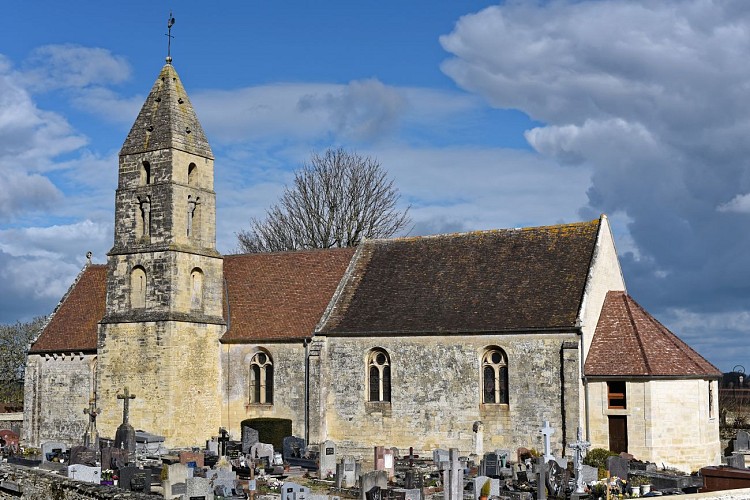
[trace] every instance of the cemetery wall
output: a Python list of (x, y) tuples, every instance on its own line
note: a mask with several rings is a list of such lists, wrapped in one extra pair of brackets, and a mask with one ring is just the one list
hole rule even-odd
[[(544, 334), (385, 337), (379, 338), (352, 338), (328, 337), (321, 353), (319, 385), (310, 389), (318, 402), (317, 433), (311, 433), (310, 442), (332, 439), (343, 453), (357, 454), (367, 459), (371, 456), (372, 446), (378, 444), (406, 449), (410, 446), (422, 453), (438, 448), (458, 447), (463, 453), (475, 453), (474, 423), (483, 423), (483, 450), (502, 448), (515, 450), (519, 446), (544, 450), (539, 429), (545, 419), (558, 430), (551, 438), (554, 454), (563, 453), (563, 400), (569, 417), (578, 422), (578, 349), (563, 353), (564, 342), (577, 344), (577, 334)], [(481, 404), (481, 360), (486, 348), (499, 346), (508, 356), (509, 404)], [(391, 402), (368, 402), (366, 359), (373, 348), (385, 349), (391, 357)], [(573, 374), (575, 381), (572, 385), (574, 394), (561, 395), (565, 373)], [(575, 437), (575, 429), (571, 429), (568, 437)]]
[(217, 434), (221, 419), (221, 386), (219, 339), (223, 331), (223, 325), (168, 321), (138, 323), (112, 323), (100, 325), (100, 337), (97, 404), (102, 411), (96, 422), (102, 437), (114, 437), (117, 426), (122, 422), (122, 401), (116, 397), (126, 386), (137, 397), (130, 402), (130, 422), (134, 428), (165, 436), (165, 447), (193, 446)]
[(628, 451), (640, 460), (645, 460), (691, 472), (708, 465), (720, 464), (720, 448), (717, 389), (713, 390), (713, 414), (709, 416), (708, 391), (709, 380), (682, 380), (628, 381), (626, 387), (626, 409), (608, 409), (606, 382), (589, 382), (590, 420), (590, 436), (593, 447), (609, 448), (608, 415), (627, 415)]
[(38, 447), (42, 442), (50, 440), (61, 441), (71, 445), (81, 442), (89, 418), (83, 413), (83, 409), (88, 407), (90, 398), (93, 397), (94, 371), (96, 363), (96, 355), (90, 354), (28, 355), (25, 376), (24, 421), (22, 439), (24, 445)]
[[(224, 417), (222, 424), (230, 433), (231, 438), (240, 440), (241, 435), (241, 422), (246, 419), (257, 418), (279, 418), (292, 420), (292, 434), (304, 438), (305, 390), (305, 348), (302, 342), (286, 343), (285, 342), (264, 344), (228, 344), (223, 346), (222, 369), (227, 378), (222, 386)], [(256, 404), (250, 402), (250, 361), (259, 350), (269, 355), (273, 363), (273, 404)]]
[(4, 478), (0, 485), (0, 499), (20, 497), (14, 490), (17, 488), (21, 490), (22, 498), (33, 499), (76, 500), (99, 499), (110, 499), (114, 497), (123, 500), (130, 500), (153, 499), (153, 496), (142, 493), (126, 491), (107, 486), (102, 486), (68, 479), (42, 470), (16, 466), (0, 465), (0, 473)]

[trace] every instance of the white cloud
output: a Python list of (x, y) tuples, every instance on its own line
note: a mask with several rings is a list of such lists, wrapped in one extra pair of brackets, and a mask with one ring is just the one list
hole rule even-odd
[(745, 194), (739, 194), (729, 201), (718, 206), (717, 209), (720, 212), (749, 213), (750, 213), (750, 192)]
[(44, 92), (60, 89), (80, 89), (92, 86), (97, 87), (120, 83), (130, 78), (131, 69), (124, 57), (114, 55), (107, 49), (91, 47), (84, 47), (72, 44), (50, 45), (37, 48), (24, 63), (23, 80), (27, 87), (35, 91)]

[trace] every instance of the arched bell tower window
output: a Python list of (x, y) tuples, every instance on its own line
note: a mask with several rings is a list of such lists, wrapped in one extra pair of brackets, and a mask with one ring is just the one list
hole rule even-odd
[(130, 296), (131, 302), (131, 308), (135, 309), (140, 308), (146, 308), (146, 290), (147, 286), (146, 279), (146, 273), (144, 268), (140, 266), (135, 266), (131, 272), (131, 280), (130, 278), (131, 292)]
[(143, 161), (141, 165), (141, 185), (148, 185), (152, 183), (151, 171), (151, 167), (149, 161)]
[(482, 402), (486, 404), (508, 404), (508, 383), (507, 358), (503, 350), (497, 347), (492, 347), (487, 349), (482, 358)]
[(250, 382), (249, 387), (250, 391), (250, 404), (273, 404), (273, 363), (269, 354), (264, 351), (259, 351), (251, 358), (250, 365)]
[(371, 402), (391, 402), (391, 375), (390, 360), (387, 352), (382, 349), (375, 349), (370, 352), (367, 360), (368, 372), (368, 400)]
[(191, 282), (190, 284), (191, 294), (191, 309), (202, 309), (203, 301), (203, 274), (202, 270), (198, 268), (194, 268), (191, 272), (190, 278)]
[(191, 185), (195, 184), (197, 177), (197, 167), (195, 163), (191, 162), (188, 166), (188, 184)]

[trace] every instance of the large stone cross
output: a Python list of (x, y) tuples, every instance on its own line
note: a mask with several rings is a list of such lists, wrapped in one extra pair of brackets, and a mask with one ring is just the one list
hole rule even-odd
[(577, 435), (577, 441), (568, 444), (568, 447), (575, 451), (574, 458), (574, 466), (576, 473), (576, 493), (584, 493), (584, 487), (582, 474), (583, 468), (583, 454), (591, 445), (591, 443), (582, 439), (582, 429), (578, 426)]
[(544, 420), (543, 427), (539, 430), (543, 434), (544, 440), (544, 459), (546, 463), (550, 460), (554, 460), (554, 457), (551, 452), (551, 447), (550, 436), (556, 432), (554, 428), (550, 427), (549, 421)]
[(96, 403), (94, 398), (90, 398), (89, 407), (84, 409), (83, 412), (89, 416), (89, 423), (86, 431), (84, 435), (84, 446), (97, 446), (98, 436), (96, 426), (96, 418), (101, 411), (100, 409), (96, 408)]
[(124, 389), (123, 394), (117, 394), (117, 399), (121, 399), (124, 400), (123, 413), (123, 424), (127, 424), (129, 421), (129, 400), (135, 399), (136, 395), (134, 394), (130, 394), (127, 385)]

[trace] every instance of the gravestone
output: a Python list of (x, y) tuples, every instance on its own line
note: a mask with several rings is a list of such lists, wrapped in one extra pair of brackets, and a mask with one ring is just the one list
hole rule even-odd
[(119, 469), (119, 488), (130, 491), (147, 493), (151, 492), (152, 472), (150, 468), (143, 469), (131, 466), (127, 466)]
[[(80, 464), (90, 466), (97, 466), (97, 455), (96, 450), (85, 446), (76, 446), (70, 449), (70, 457), (69, 464), (71, 465)], [(105, 467), (106, 469), (111, 467)]]
[(550, 495), (554, 498), (558, 498), (565, 497), (570, 478), (570, 475), (567, 469), (560, 466), (556, 460), (551, 460), (547, 462), (546, 484)]
[(443, 471), (444, 500), (462, 500), (463, 496), (463, 468), (460, 461), (459, 450), (456, 448), (450, 448), (449, 453), (449, 458), (448, 462), (441, 462), (439, 468)]
[(318, 475), (319, 479), (325, 479), (333, 476), (336, 472), (336, 446), (334, 442), (329, 440), (327, 440), (320, 445), (319, 460), (319, 466)]
[[(578, 495), (585, 493), (585, 484), (582, 475), (583, 457), (587, 449), (591, 446), (590, 442), (583, 440), (582, 435), (582, 429), (578, 426), (577, 433), (577, 440), (569, 444), (568, 447), (574, 449), (574, 468), (576, 476), (576, 488), (575, 493), (580, 494)], [(560, 467), (567, 468), (567, 462), (565, 465)], [(624, 477), (627, 478), (627, 471)]]
[(218, 453), (220, 457), (227, 456), (227, 451), (229, 440), (230, 440), (229, 433), (224, 427), (220, 427), (219, 432), (219, 436), (217, 440), (219, 444), (219, 449)]
[(395, 462), (392, 449), (381, 446), (377, 446), (374, 448), (375, 462), (375, 470), (383, 470), (387, 472), (389, 480), (392, 480), (395, 476)]
[(744, 430), (738, 430), (734, 440), (733, 441), (733, 451), (738, 452), (746, 452), (750, 451), (750, 433)]
[(222, 467), (207, 472), (206, 476), (210, 479), (214, 487), (219, 486), (225, 487), (230, 491), (235, 488), (237, 480), (237, 475), (235, 471), (233, 471), (231, 467)]
[(273, 445), (264, 443), (257, 443), (251, 447), (251, 451), (250, 455), (253, 460), (257, 461), (263, 459), (267, 460), (268, 465), (271, 466), (273, 462), (274, 452)]
[(306, 443), (304, 439), (296, 436), (287, 436), (282, 441), (282, 448), (283, 458), (287, 460), (290, 458), (303, 458), (306, 447)]
[(180, 463), (187, 465), (192, 462), (195, 462), (196, 467), (204, 468), (204, 453), (201, 451), (196, 452), (190, 451), (179, 451), (179, 459)]
[(365, 500), (383, 500), (383, 493), (382, 495), (383, 487), (375, 486), (365, 492)]
[(167, 478), (162, 481), (162, 485), (165, 498), (169, 499), (176, 495), (185, 494), (186, 490), (186, 479), (193, 476), (193, 469), (183, 464), (176, 463), (174, 464), (168, 465)]
[(97, 448), (99, 444), (99, 438), (96, 426), (96, 417), (101, 413), (100, 409), (96, 408), (95, 399), (91, 398), (89, 402), (89, 406), (82, 411), (89, 416), (89, 421), (86, 430), (84, 434), (83, 443), (85, 447)]
[(388, 485), (388, 477), (387, 472), (382, 470), (378, 471), (376, 470), (364, 474), (359, 477), (360, 489), (360, 500), (366, 500), (366, 493), (376, 487), (382, 489), (386, 489)]
[(128, 459), (127, 463), (133, 462), (135, 458), (136, 443), (135, 430), (129, 423), (129, 402), (137, 396), (130, 394), (128, 387), (124, 387), (123, 394), (117, 394), (117, 399), (123, 400), (123, 420), (116, 430), (115, 441), (115, 448), (123, 449), (128, 451)]
[(551, 449), (551, 437), (554, 433), (555, 429), (550, 426), (548, 421), (544, 421), (542, 427), (539, 431), (543, 434), (544, 448), (544, 458), (545, 462), (547, 462), (554, 459)]
[(92, 467), (80, 464), (76, 464), (68, 467), (68, 478), (74, 480), (96, 484), (100, 484), (101, 478), (101, 467)]
[(67, 445), (64, 443), (51, 441), (47, 442), (41, 444), (42, 454), (42, 462), (48, 462), (55, 461), (59, 462), (64, 460), (63, 456), (68, 449)]
[(241, 439), (242, 445), (242, 453), (247, 454), (253, 445), (259, 442), (259, 435), (257, 430), (252, 428), (248, 426), (243, 426)]
[(420, 489), (396, 488), (390, 491), (391, 497), (392, 500), (421, 500), (421, 495), (422, 493)]
[(589, 484), (598, 481), (598, 468), (584, 464), (581, 471), (581, 477), (584, 483)]
[(740, 469), (745, 469), (745, 455), (742, 453), (734, 452), (729, 456), (727, 458), (727, 465), (730, 467)]
[(218, 485), (214, 485), (213, 490), (215, 495), (221, 498), (230, 498), (233, 494), (233, 489), (223, 484)]
[(448, 450), (441, 449), (433, 450), (433, 461), (436, 468), (442, 462), (449, 462), (449, 454)]
[(285, 482), (281, 488), (281, 500), (307, 500), (310, 493), (309, 488), (300, 485), (296, 483), (290, 482)]
[(102, 469), (119, 469), (126, 466), (128, 462), (128, 452), (127, 450), (110, 447), (104, 447), (100, 449)]
[[(537, 457), (534, 467), (534, 475), (536, 476), (537, 490), (536, 500), (546, 500), (548, 489), (548, 480), (547, 482), (548, 474), (548, 464), (543, 457)], [(550, 463), (555, 463), (553, 459)]]
[(336, 477), (337, 487), (351, 488), (355, 486), (357, 478), (359, 477), (359, 466), (354, 456), (347, 455), (343, 457), (341, 463), (337, 464)]
[[(482, 488), (484, 487), (485, 483), (489, 482), (491, 478), (485, 475), (480, 475), (473, 478), (473, 488), (474, 500), (479, 500), (480, 496), (482, 496)], [(487, 497), (491, 496), (488, 493)]]
[(610, 476), (615, 476), (619, 478), (624, 480), (627, 478), (629, 466), (629, 461), (619, 456), (611, 456), (606, 458), (606, 469), (610, 472)]
[(500, 461), (497, 453), (492, 452), (490, 453), (486, 453), (480, 464), (480, 474), (483, 476), (500, 476)]
[(186, 478), (186, 488), (185, 497), (188, 499), (196, 499), (201, 498), (205, 500), (209, 500), (214, 498), (213, 488), (209, 479), (201, 477)]

